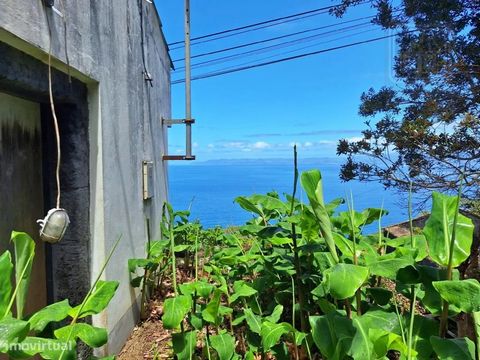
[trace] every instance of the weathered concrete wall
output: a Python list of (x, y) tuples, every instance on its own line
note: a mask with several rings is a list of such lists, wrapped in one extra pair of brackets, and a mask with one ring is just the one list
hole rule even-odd
[[(166, 142), (165, 132), (161, 124), (161, 117), (170, 118), (170, 61), (161, 30), (161, 24), (154, 6), (143, 0), (103, 1), (71, 0), (55, 1), (57, 8), (66, 14), (67, 44), (64, 40), (64, 24), (62, 18), (43, 6), (40, 0), (23, 1), (11, 0), (2, 0), (0, 14), (0, 41), (20, 50), (33, 57), (46, 63), (49, 46), (49, 23), (51, 27), (53, 66), (66, 73), (66, 49), (69, 57), (72, 76), (88, 86), (88, 100), (89, 174), (84, 175), (88, 180), (90, 208), (89, 224), (90, 234), (84, 234), (85, 238), (90, 238), (90, 253), (77, 257), (78, 264), (89, 264), (91, 282), (95, 278), (109, 251), (118, 237), (123, 237), (113, 259), (107, 268), (104, 278), (119, 280), (121, 285), (107, 312), (102, 316), (93, 319), (94, 324), (108, 327), (110, 334), (109, 353), (116, 353), (133, 327), (136, 311), (133, 305), (139, 295), (130, 289), (127, 266), (127, 258), (143, 256), (146, 237), (145, 218), (149, 218), (152, 225), (152, 236), (157, 237), (162, 204), (166, 197), (166, 168), (162, 160)], [(142, 160), (154, 161), (155, 196), (151, 200), (143, 201), (141, 168)], [(153, 78), (152, 87), (144, 78), (145, 66)], [(71, 282), (71, 290), (75, 292), (75, 282)], [(142, 12), (144, 41), (142, 39)], [(83, 272), (74, 276), (88, 275)]]

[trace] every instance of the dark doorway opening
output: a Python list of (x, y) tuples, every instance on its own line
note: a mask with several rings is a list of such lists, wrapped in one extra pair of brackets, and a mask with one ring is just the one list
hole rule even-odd
[[(85, 84), (61, 72), (53, 70), (53, 90), (57, 115), (60, 127), (62, 160), (61, 164), (62, 196), (61, 206), (68, 211), (71, 223), (62, 241), (54, 245), (39, 243), (38, 246), (45, 246), (46, 295), (48, 304), (68, 298), (74, 304), (79, 303), (90, 287), (90, 225), (89, 212), (90, 202), (88, 113), (87, 88)], [(46, 64), (18, 50), (0, 42), (0, 92), (38, 105), (40, 114), (40, 132), (41, 154), (37, 154), (41, 162), (43, 189), (43, 217), (49, 209), (55, 207), (56, 187), (55, 181), (56, 145), (48, 94), (48, 68)], [(8, 212), (16, 204), (12, 203), (1, 203), (0, 213)], [(38, 238), (38, 226), (37, 231), (31, 235)], [(4, 232), (15, 229), (0, 229)], [(25, 189), (26, 197), (29, 190)]]

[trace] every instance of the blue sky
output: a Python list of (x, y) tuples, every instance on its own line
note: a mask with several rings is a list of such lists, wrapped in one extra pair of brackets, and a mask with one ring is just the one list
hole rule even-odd
[[(253, 158), (291, 158), (292, 143), (298, 144), (300, 157), (316, 157), (335, 156), (336, 142), (341, 138), (357, 138), (364, 127), (363, 119), (358, 116), (358, 107), (361, 93), (371, 87), (378, 88), (385, 85), (392, 85), (391, 69), (394, 46), (392, 38), (375, 42), (269, 66), (192, 82), (192, 113), (197, 122), (193, 127), (194, 152), (198, 160)], [(191, 0), (192, 37), (206, 34), (327, 6), (336, 3), (325, 0), (245, 0), (241, 1)], [(328, 48), (389, 34), (372, 25), (320, 37), (291, 46), (209, 67), (194, 69), (192, 76), (249, 62), (274, 59)], [(192, 46), (192, 55), (367, 16), (375, 14), (368, 4), (349, 11), (345, 17), (341, 19), (325, 14), (207, 43)], [(183, 40), (183, 0), (157, 0), (156, 4), (163, 23), (163, 29), (168, 42)], [(178, 125), (169, 129), (170, 154), (184, 154), (184, 127)], [(172, 105), (174, 118), (184, 118), (184, 85), (172, 85)], [(253, 47), (193, 60), (192, 63), (237, 53), (290, 40), (285, 39)], [(173, 59), (183, 58), (183, 49), (170, 51)], [(183, 73), (181, 69), (172, 72), (172, 80), (183, 78)], [(294, 40), (330, 29), (293, 37)], [(175, 62), (177, 68), (182, 66), (182, 62)]]

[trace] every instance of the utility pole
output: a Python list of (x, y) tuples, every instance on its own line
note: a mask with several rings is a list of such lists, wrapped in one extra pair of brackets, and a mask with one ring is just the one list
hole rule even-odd
[(185, 38), (184, 42), (185, 44), (185, 119), (162, 119), (162, 124), (170, 127), (174, 124), (185, 124), (186, 128), (186, 150), (185, 155), (169, 155), (167, 154), (163, 155), (163, 160), (195, 160), (195, 156), (192, 153), (192, 125), (196, 121), (192, 119), (191, 102), (191, 61), (190, 38), (190, 0), (185, 0), (184, 24)]
[(186, 123), (186, 159), (192, 159), (196, 158), (192, 155), (192, 135), (191, 133), (192, 129), (191, 98), (191, 57), (190, 34), (190, 0), (185, 0), (185, 67), (185, 101)]

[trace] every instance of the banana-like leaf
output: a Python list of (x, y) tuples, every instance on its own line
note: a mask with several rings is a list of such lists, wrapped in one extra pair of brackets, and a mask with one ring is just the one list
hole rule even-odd
[(265, 320), (274, 323), (278, 323), (278, 321), (279, 321), (284, 309), (283, 305), (276, 305), (271, 315), (265, 317)]
[(9, 351), (13, 345), (17, 344), (25, 339), (29, 331), (29, 326), (28, 322), (9, 317), (0, 320), (0, 353), (5, 353)]
[(72, 308), (69, 304), (68, 299), (64, 299), (66, 300), (49, 305), (35, 313), (30, 317), (28, 321), (30, 325), (31, 330), (39, 332), (43, 331), (46, 326), (51, 322), (58, 322), (63, 320), (68, 317), (70, 312)]
[(216, 351), (220, 360), (229, 360), (233, 357), (235, 350), (235, 338), (229, 334), (225, 333), (220, 335), (210, 336), (210, 344)]
[(202, 316), (205, 321), (212, 323), (217, 324), (221, 321), (221, 317), (219, 315), (220, 304), (220, 300), (222, 292), (221, 291), (217, 289), (214, 293), (213, 297), (206, 307), (202, 312)]
[(288, 323), (285, 322), (277, 324), (269, 321), (264, 321), (261, 326), (260, 334), (262, 339), (262, 344), (264, 351), (270, 350), (273, 346), (277, 344), (282, 336), (289, 333), (293, 333), (294, 331), (293, 327)]
[(31, 237), (25, 233), (12, 231), (11, 240), (13, 242), (15, 251), (15, 269), (16, 289), (16, 299), (15, 297), (16, 304), (17, 318), (23, 318), (24, 309), (28, 295), (31, 273), (35, 251), (35, 243)]
[(250, 330), (251, 331), (255, 333), (260, 334), (262, 325), (261, 322), (261, 317), (254, 314), (252, 310), (248, 308), (244, 310), (245, 319)]
[(77, 338), (81, 340), (90, 347), (95, 348), (100, 347), (107, 343), (108, 339), (108, 335), (106, 329), (102, 328), (94, 327), (91, 325), (84, 323), (75, 323), (75, 324), (66, 326), (59, 329), (55, 330), (54, 334), (56, 338), (64, 341), (77, 339)]
[(309, 319), (313, 340), (315, 344), (326, 359), (333, 360), (343, 360), (346, 356), (349, 349), (351, 348), (352, 340), (355, 334), (355, 329), (352, 324), (351, 320), (334, 312), (321, 316), (310, 316)]
[(164, 328), (169, 329), (174, 329), (178, 328), (185, 317), (192, 307), (192, 297), (185, 295), (178, 295), (177, 297), (171, 298), (165, 300), (164, 305), (162, 320)]
[[(438, 264), (442, 266), (448, 266), (450, 249), (454, 219), (456, 210), (457, 197), (434, 192), (432, 196), (433, 201), (431, 214), (425, 225), (423, 232), (426, 238), (428, 244), (430, 257)], [(467, 259), (470, 254), (473, 238), (473, 233), (474, 227), (471, 220), (459, 213), (456, 228), (456, 234), (454, 244), (452, 262), (452, 267), (457, 267)]]
[(470, 339), (466, 338), (444, 339), (437, 336), (432, 336), (430, 339), (433, 348), (439, 359), (446, 360), (475, 360), (475, 345)]
[(235, 281), (234, 286), (234, 292), (232, 296), (231, 294), (230, 301), (231, 303), (235, 302), (238, 299), (244, 297), (248, 297), (256, 294), (258, 290), (256, 290), (247, 284), (243, 281)]
[(172, 334), (172, 339), (173, 349), (176, 356), (178, 360), (192, 360), (196, 344), (197, 338), (197, 331), (189, 331), (191, 332), (178, 333)]
[(324, 283), (330, 294), (337, 299), (344, 299), (352, 297), (355, 293), (364, 283), (367, 279), (369, 274), (368, 268), (366, 267), (343, 263), (339, 263), (324, 272)]
[(444, 300), (461, 311), (466, 313), (470, 313), (480, 311), (480, 283), (474, 279), (468, 279), (464, 280), (454, 280), (438, 281), (431, 283), (438, 292), (442, 298)]
[(312, 170), (301, 173), (301, 184), (306, 193), (316, 218), (319, 223), (321, 235), (322, 235), (334, 260), (338, 263), (339, 261), (332, 232), (332, 226), (328, 210), (326, 208), (324, 203), (322, 181), (322, 177), (320, 171), (316, 170)]
[(11, 300), (12, 292), (11, 275), (12, 277), (13, 266), (10, 251), (5, 251), (0, 257), (0, 290), (1, 288), (0, 297), (0, 319), (9, 314), (6, 314), (10, 300)]
[(99, 314), (106, 308), (113, 297), (120, 283), (116, 281), (105, 281), (99, 280), (94, 290), (86, 300), (83, 306), (80, 305), (71, 309), (69, 313), (70, 317), (75, 317), (82, 318), (87, 316)]
[(414, 323), (412, 341), (413, 339), (412, 345), (413, 349), (417, 352), (417, 360), (430, 360), (432, 357), (433, 349), (430, 340), (431, 337), (437, 335), (439, 331), (439, 323), (434, 319), (427, 318), (423, 316), (416, 315), (414, 319)]

